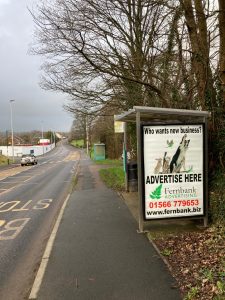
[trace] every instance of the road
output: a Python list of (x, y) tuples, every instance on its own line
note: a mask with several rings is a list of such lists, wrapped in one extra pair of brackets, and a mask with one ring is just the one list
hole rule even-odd
[(80, 156), (80, 152), (71, 146), (64, 143), (59, 145), (50, 153), (39, 159), (39, 163), (34, 166), (30, 166), (20, 167), (0, 172), (0, 247), (1, 251), (0, 260), (0, 299), (13, 300), (27, 299), (43, 254), (48, 239), (57, 217), (60, 209), (65, 199), (71, 190), (74, 179), (74, 175), (78, 167)]

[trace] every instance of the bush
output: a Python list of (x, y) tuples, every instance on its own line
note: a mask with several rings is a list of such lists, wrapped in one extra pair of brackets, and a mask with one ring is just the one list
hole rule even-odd
[(8, 158), (6, 156), (2, 155), (0, 155), (0, 165), (4, 165), (8, 163)]
[(218, 171), (213, 177), (212, 181), (211, 179), (209, 190), (210, 188), (209, 199), (209, 216), (212, 223), (225, 225), (225, 194), (224, 196), (225, 188), (225, 175), (222, 171)]

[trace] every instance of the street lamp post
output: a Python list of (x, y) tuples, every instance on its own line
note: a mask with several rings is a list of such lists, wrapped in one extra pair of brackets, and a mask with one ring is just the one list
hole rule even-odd
[(14, 143), (13, 128), (13, 118), (12, 107), (12, 103), (16, 101), (14, 100), (10, 100), (10, 108), (11, 124), (11, 138), (12, 154), (12, 160), (14, 164)]
[(44, 145), (43, 140), (44, 136), (43, 127), (43, 121), (41, 121), (42, 127), (42, 146), (43, 156), (44, 154)]
[(43, 138), (43, 121), (41, 121), (42, 126), (42, 130), (41, 135), (42, 133), (42, 140)]
[(86, 149), (87, 152), (87, 156), (89, 153), (89, 137), (88, 122), (88, 115), (86, 115), (86, 145), (87, 151)]
[(7, 162), (9, 166), (9, 161), (8, 148), (8, 130), (6, 130), (6, 139), (7, 153)]

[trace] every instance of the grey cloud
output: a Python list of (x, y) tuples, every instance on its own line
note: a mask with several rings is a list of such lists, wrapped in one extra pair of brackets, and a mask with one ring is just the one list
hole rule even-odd
[(0, 131), (4, 131), (10, 128), (10, 109), (9, 100), (13, 99), (17, 100), (13, 104), (13, 115), (15, 130), (19, 131), (40, 129), (42, 120), (45, 131), (51, 129), (61, 131), (69, 131), (72, 123), (72, 116), (63, 110), (62, 106), (67, 103), (65, 95), (43, 91), (39, 86), (41, 58), (34, 56), (28, 55), (28, 49), (29, 45), (32, 41), (32, 35), (34, 27), (32, 18), (28, 11), (27, 6), (31, 7), (34, 0), (0, 0)]

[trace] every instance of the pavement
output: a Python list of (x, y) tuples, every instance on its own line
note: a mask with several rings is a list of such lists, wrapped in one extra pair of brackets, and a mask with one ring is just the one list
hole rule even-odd
[(36, 299), (43, 300), (111, 300), (115, 299), (122, 300), (176, 300), (181, 299), (176, 283), (160, 256), (145, 235), (137, 232), (138, 224), (125, 202), (116, 192), (106, 187), (100, 179), (98, 173), (99, 167), (88, 158), (81, 160), (76, 187), (69, 199), (62, 218), (53, 246), (40, 288)]

